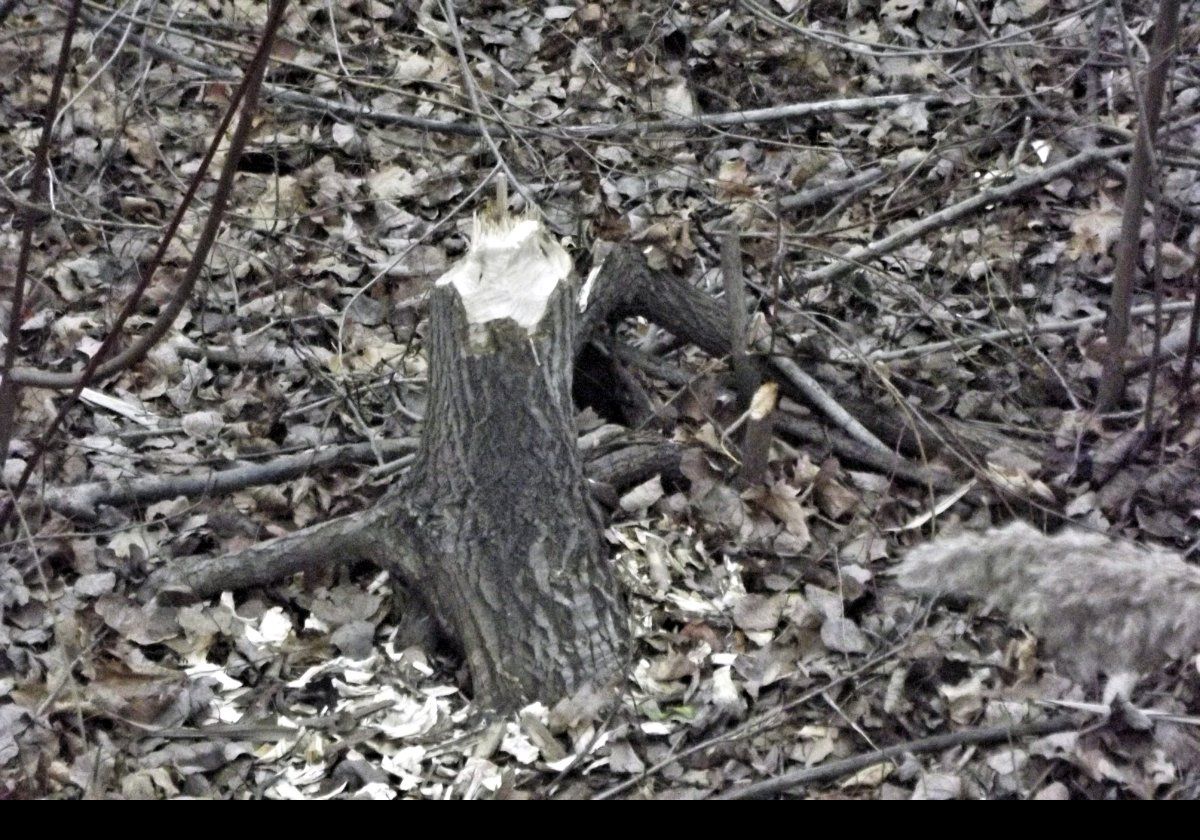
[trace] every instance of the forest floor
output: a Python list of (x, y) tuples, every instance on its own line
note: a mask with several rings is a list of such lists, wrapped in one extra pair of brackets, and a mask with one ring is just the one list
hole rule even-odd
[[(1143, 68), (1153, 20), (1143, 4), (1065, 0), (775, 0), (516, 4), (487, 0), (457, 2), (461, 40), (483, 114), (473, 114), (453, 36), (437, 2), (292, 2), (227, 219), (197, 292), (147, 359), (85, 392), (37, 470), (0, 551), (0, 797), (425, 798), (704, 798), (804, 768), (820, 768), (789, 795), (825, 798), (1155, 798), (1200, 796), (1200, 675), (1193, 660), (1142, 677), (1132, 703), (1169, 716), (1105, 721), (1097, 685), (1075, 682), (1024, 630), (972, 605), (921, 600), (900, 591), (888, 573), (907, 548), (940, 534), (1022, 518), (1049, 529), (1063, 523), (1168, 547), (1195, 561), (1200, 529), (1200, 430), (1184, 358), (1200, 241), (1200, 27), (1186, 13), (1164, 113), (1154, 211), (1142, 228), (1144, 285), (1135, 290), (1129, 388), (1118, 411), (1098, 415), (1094, 405), (1129, 153), (1086, 154), (1131, 143), (1139, 112), (1130, 67)], [(332, 568), (195, 603), (142, 602), (138, 587), (152, 571), (187, 555), (225, 553), (370, 504), (406, 465), (425, 405), (424, 292), (466, 248), (472, 219), (503, 167), (515, 174), (514, 200), (533, 198), (586, 277), (597, 242), (634, 242), (652, 265), (721, 296), (721, 240), (738, 230), (755, 335), (795, 362), (887, 446), (952, 481), (925, 487), (845, 457), (844, 432), (810, 406), (784, 399), (766, 478), (740, 490), (730, 366), (642, 322), (621, 324), (602, 348), (639, 406), (614, 405), (611, 381), (579, 381), (579, 431), (592, 446), (634, 430), (684, 447), (680, 466), (612, 497), (605, 531), (636, 616), (636, 645), (617, 707), (589, 693), (499, 717), (470, 703), (460, 663), (417, 623), (378, 568)], [(185, 4), (87, 2), (73, 48), (52, 155), (54, 212), (37, 230), (17, 342), (19, 365), (71, 372), (96, 352), (197, 165), (262, 24), (266, 3), (235, 0)], [(7, 332), (24, 201), (68, 3), (18, 3), (0, 29), (0, 323)], [(138, 504), (52, 505), (56, 493), (91, 482), (198, 476), (346, 444), (364, 444), (338, 464), (298, 470), (282, 481)], [(127, 331), (135, 335), (171, 297), (213, 194), (208, 180)], [(23, 389), (3, 479), (12, 486), (66, 393)], [(1098, 713), (1085, 730), (1051, 731), (1064, 711)], [(866, 101), (796, 116), (784, 107), (851, 98)], [(934, 217), (991, 189), (996, 201)], [(475, 131), (481, 116), (504, 159)]]

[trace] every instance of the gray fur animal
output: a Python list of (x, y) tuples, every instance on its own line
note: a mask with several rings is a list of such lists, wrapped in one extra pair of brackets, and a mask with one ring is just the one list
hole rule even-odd
[(1173, 659), (1180, 659), (1200, 652), (1200, 570), (1175, 554), (1077, 530), (1046, 536), (1026, 523), (1015, 522), (1002, 528), (936, 539), (912, 550), (894, 571), (905, 589), (930, 594), (953, 594), (982, 601), (1028, 627), (1041, 640), (1047, 653), (1085, 683), (1094, 680), (1102, 673), (1112, 678), (1133, 673), (1145, 675)]

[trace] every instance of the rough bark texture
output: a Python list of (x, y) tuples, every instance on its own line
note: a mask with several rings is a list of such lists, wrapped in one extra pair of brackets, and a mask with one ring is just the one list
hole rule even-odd
[(619, 672), (628, 633), (625, 609), (603, 541), (598, 513), (587, 489), (577, 447), (571, 394), (575, 300), (573, 284), (563, 283), (551, 297), (541, 324), (531, 335), (508, 319), (469, 325), (457, 291), (441, 286), (432, 294), (430, 343), (431, 395), (427, 423), (412, 483), (398, 489), (390, 530), (409, 539), (413, 551), (402, 550), (385, 560), (389, 568), (418, 585), (450, 632), (461, 641), (469, 663), (476, 694), (502, 707), (537, 697), (558, 697), (584, 685), (608, 682)]

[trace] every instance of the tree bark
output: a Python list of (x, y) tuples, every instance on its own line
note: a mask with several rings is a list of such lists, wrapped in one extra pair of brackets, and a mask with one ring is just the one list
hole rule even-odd
[(620, 671), (629, 634), (624, 603), (603, 544), (600, 519), (585, 482), (577, 445), (571, 396), (576, 287), (567, 277), (551, 294), (540, 322), (529, 332), (509, 317), (482, 323), (470, 320), (458, 291), (449, 285), (436, 288), (431, 297), (430, 369), (431, 397), (413, 481), (396, 490), (386, 531), (410, 546), (384, 557), (384, 564), (423, 593), (448, 631), (461, 642), (470, 667), (475, 694), (494, 705), (509, 706), (537, 697), (559, 697), (589, 683), (607, 683)]

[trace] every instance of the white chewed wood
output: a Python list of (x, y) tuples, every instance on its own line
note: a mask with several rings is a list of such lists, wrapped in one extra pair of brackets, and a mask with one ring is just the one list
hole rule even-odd
[(460, 295), (470, 324), (478, 325), (505, 318), (511, 319), (531, 334), (543, 318), (549, 297), (571, 271), (570, 256), (538, 220), (523, 218), (480, 219), (476, 217), (470, 251), (437, 281), (438, 286), (452, 285)]
[(602, 262), (593, 267), (587, 277), (579, 294), (578, 311), (581, 313), (586, 311), (590, 298), (593, 286), (603, 267)]

